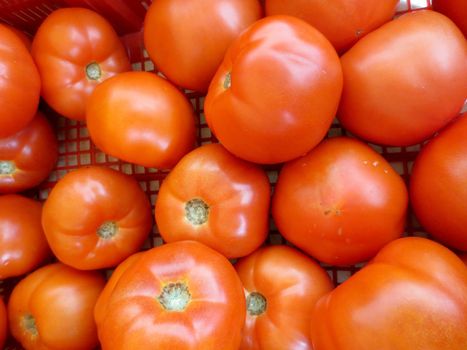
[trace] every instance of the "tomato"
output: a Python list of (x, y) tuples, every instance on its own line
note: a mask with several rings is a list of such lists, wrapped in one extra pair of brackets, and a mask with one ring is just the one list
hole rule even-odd
[(357, 263), (371, 258), (387, 243), (397, 238), (403, 233), (408, 202), (407, 190), (403, 181), (386, 160), (367, 145), (355, 139), (339, 137), (328, 139), (305, 156), (285, 164), (279, 175), (272, 202), (272, 215), (279, 230), (285, 238), (312, 256), (325, 263), (336, 265), (345, 265)]
[(463, 33), (467, 39), (467, 3), (463, 0), (432, 0), (433, 9), (445, 15), (451, 19), (458, 27)]
[(2, 24), (7, 27), (15, 33), (20, 40), (21, 40), (28, 50), (29, 51), (31, 50), (32, 42), (29, 36), (24, 33), (23, 31), (19, 30), (12, 26), (6, 25), (8, 24)]
[(27, 350), (38, 350), (57, 349), (90, 350), (95, 349), (98, 344), (96, 327), (93, 317), (93, 310), (98, 297), (105, 284), (105, 280), (97, 271), (80, 271), (59, 263), (40, 268), (20, 281), (13, 290), (8, 305), (8, 314), (11, 333), (22, 345)]
[(461, 254), (460, 257), (467, 267), (467, 253), (463, 253), (465, 254)]
[(164, 181), (161, 187), (157, 198), (155, 212), (156, 222), (162, 237), (166, 242), (171, 242), (183, 240), (197, 240), (209, 246), (229, 258), (233, 258), (248, 255), (258, 248), (266, 238), (268, 231), (270, 192), (270, 186), (268, 178), (264, 171), (255, 165), (244, 161), (232, 155), (219, 144), (209, 144), (196, 149), (184, 157), (175, 167)]
[(225, 350), (238, 349), (241, 339), (241, 332), (245, 318), (245, 300), (241, 283), (230, 262), (220, 254), (204, 245), (194, 241), (185, 241), (162, 245), (131, 258), (118, 267), (96, 304), (95, 315), (99, 337), (103, 350), (144, 349), (177, 350), (182, 349)]
[(130, 176), (109, 168), (92, 166), (80, 168), (67, 174), (55, 185), (45, 203), (42, 218), (42, 224), (48, 241), (52, 250), (60, 261), (75, 268), (85, 270), (105, 268), (115, 266), (130, 255), (138, 251), (151, 230), (152, 223), (150, 202), (136, 180)]
[(326, 272), (317, 263), (298, 251), (286, 246), (270, 246), (261, 249), (249, 256), (239, 260), (235, 267), (244, 286), (246, 297), (247, 313), (241, 349), (298, 349), (303, 350), (312, 349), (309, 331), (312, 311), (318, 299), (325, 294), (333, 289), (332, 281)]
[(330, 293), (319, 300), (312, 315), (311, 332), (314, 350), (358, 350), (367, 349), (390, 350), (416, 349), (431, 350), (458, 350), (467, 348), (467, 270), (462, 262), (448, 249), (428, 239), (409, 237), (391, 242), (380, 251), (373, 261)]
[(426, 10), (406, 14), (374, 31), (361, 40), (341, 58), (344, 75), (344, 88), (338, 113), (338, 117), (343, 126), (356, 135), (374, 143), (399, 146), (415, 144), (425, 140), (445, 125), (459, 113), (467, 96), (467, 42), (455, 25), (444, 16), (432, 11)]
[(10, 277), (23, 275), (33, 270), (41, 264), (50, 255), (50, 251), (41, 224), (42, 203), (22, 196), (10, 194), (0, 196), (0, 279), (2, 280)]
[(173, 82), (182, 87), (203, 92), (207, 91), (210, 82), (223, 58), (228, 47), (235, 38), (245, 29), (262, 16), (261, 4), (256, 0), (157, 0), (152, 3), (147, 12), (144, 24), (144, 43), (150, 57), (154, 62), (159, 70)]
[(271, 16), (257, 22), (241, 34), (229, 49), (210, 86), (204, 105), (208, 125), (224, 146), (235, 155), (246, 160), (259, 163), (279, 163), (303, 155), (319, 143), (329, 129), (336, 111), (342, 88), (342, 73), (338, 57), (333, 47), (317, 30), (300, 20), (289, 16)]
[(0, 138), (0, 193), (6, 193), (19, 192), (33, 187), (38, 185), (47, 178), (54, 167), (56, 163), (58, 155), (58, 147), (56, 138), (52, 128), (44, 116), (39, 111), (36, 116), (26, 127), (15, 134), (4, 138)]
[(368, 0), (364, 1), (356, 0), (339, 0), (335, 1), (313, 0), (266, 0), (265, 5), (266, 15), (290, 15), (295, 16), (304, 20), (313, 26), (326, 36), (327, 39), (331, 42), (338, 52), (343, 52), (347, 50), (361, 38), (383, 24), (391, 20), (395, 13), (398, 0)]
[(26, 126), (34, 117), (39, 103), (41, 82), (38, 71), (28, 50), (18, 35), (6, 26), (0, 24), (0, 41), (2, 44), (0, 48), (0, 62), (2, 78), (0, 82), (0, 139), (16, 133)]
[(88, 127), (92, 141), (102, 150), (107, 153), (126, 161), (148, 167), (169, 168), (173, 167), (183, 155), (187, 153), (194, 147), (195, 139), (195, 121), (192, 107), (183, 94), (168, 82), (154, 74), (146, 72), (129, 72), (118, 75), (99, 85), (89, 99), (86, 111)]
[(42, 97), (55, 111), (68, 118), (80, 120), (85, 120), (85, 104), (90, 95), (97, 85), (120, 72), (129, 71), (131, 67), (124, 47), (118, 36), (106, 19), (91, 10), (83, 8), (62, 8), (51, 13), (42, 23), (38, 29), (32, 44), (32, 54), (40, 73), (42, 81)]
[(8, 324), (6, 307), (2, 298), (0, 298), (0, 348), (4, 349), (4, 345), (7, 337), (8, 331)]
[(411, 203), (416, 216), (424, 227), (433, 237), (450, 246), (467, 252), (467, 185), (466, 181), (467, 175), (467, 113), (464, 113), (460, 118), (446, 128), (423, 148), (416, 159), (413, 169), (410, 184)]

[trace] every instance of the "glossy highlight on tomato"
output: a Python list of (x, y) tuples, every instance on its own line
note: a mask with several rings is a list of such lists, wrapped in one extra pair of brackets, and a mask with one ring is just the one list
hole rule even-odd
[(241, 283), (230, 262), (222, 255), (202, 244), (194, 241), (183, 242), (169, 243), (130, 257), (117, 268), (100, 297), (95, 308), (95, 318), (98, 328), (99, 339), (103, 350), (151, 349), (168, 350), (197, 349), (212, 350), (238, 350), (245, 318), (245, 300)]
[(267, 175), (260, 167), (242, 160), (232, 155), (219, 144), (208, 144), (200, 147), (187, 154), (172, 170), (161, 185), (156, 202), (155, 211), (156, 222), (161, 235), (165, 242), (173, 242), (183, 240), (196, 240), (205, 244), (229, 258), (236, 258), (250, 254), (260, 246), (266, 238), (268, 231), (268, 220), (270, 197), (270, 185)]

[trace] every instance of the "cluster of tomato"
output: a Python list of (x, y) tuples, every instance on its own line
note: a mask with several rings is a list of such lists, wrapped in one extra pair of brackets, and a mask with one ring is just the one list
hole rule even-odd
[[(155, 0), (148, 10), (144, 24), (144, 45), (160, 73), (132, 71), (125, 48), (107, 19), (85, 8), (62, 8), (48, 15), (31, 41), (16, 29), (0, 25), (0, 187), (0, 279), (24, 276), (9, 296), (7, 310), (0, 299), (0, 347), (8, 331), (27, 349), (94, 349), (99, 343), (103, 349), (293, 349), (338, 350), (467, 349), (467, 269), (457, 253), (467, 262), (467, 116), (460, 114), (467, 97), (467, 7), (464, 0), (440, 0), (434, 5), (449, 17), (430, 10), (409, 13), (393, 20), (398, 0), (324, 2), (320, 1), (281, 0)], [(33, 188), (47, 178), (57, 162), (58, 145), (51, 125), (38, 110), (40, 96), (55, 111), (67, 118), (86, 121), (91, 139), (103, 152), (136, 165), (171, 170), (160, 187), (155, 206), (155, 220), (165, 245), (140, 252), (153, 224), (151, 203), (135, 179), (111, 168), (93, 166), (78, 168), (58, 180), (44, 204), (16, 193)], [(408, 187), (385, 158), (363, 141), (389, 146), (408, 146), (423, 142), (437, 133), (417, 156)], [(206, 93), (204, 108), (206, 121), (220, 143), (196, 146), (196, 126), (193, 108), (180, 88)], [(313, 259), (337, 267), (370, 261), (357, 273), (336, 288), (324, 268)], [(419, 221), (439, 243), (427, 238), (402, 238), (410, 202)], [(262, 246), (268, 234), (270, 214), (282, 235), (295, 246)], [(338, 122), (358, 138), (340, 137), (324, 139), (337, 113)], [(284, 163), (271, 198), (271, 185), (263, 165)], [(107, 281), (100, 271), (116, 268)], [(53, 255), (59, 262), (42, 266)]]

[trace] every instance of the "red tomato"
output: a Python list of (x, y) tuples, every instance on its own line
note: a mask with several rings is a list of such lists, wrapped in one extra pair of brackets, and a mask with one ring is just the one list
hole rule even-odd
[(350, 48), (356, 42), (365, 35), (391, 20), (395, 13), (398, 0), (336, 0), (332, 1), (324, 0), (266, 0), (265, 5), (266, 15), (291, 15), (302, 19), (309, 23), (325, 35), (327, 39), (331, 42), (338, 52), (343, 52)]
[(15, 27), (4, 24), (7, 27), (15, 33), (20, 40), (21, 40), (28, 50), (29, 52), (31, 49), (31, 47), (32, 43), (30, 37), (27, 35), (22, 31), (15, 28)]
[(305, 156), (284, 165), (280, 173), (273, 198), (272, 213), (278, 228), (285, 238), (318, 260), (335, 265), (347, 265), (366, 260), (372, 257), (387, 243), (397, 238), (403, 233), (408, 202), (407, 190), (401, 178), (384, 158), (365, 144), (355, 139), (341, 137), (328, 139)]
[(317, 300), (322, 296), (333, 289), (332, 281), (324, 269), (305, 255), (287, 246), (271, 246), (259, 250), (247, 257), (239, 260), (235, 267), (245, 289), (247, 309), (246, 323), (243, 332), (241, 350), (266, 349), (289, 349), (312, 350), (311, 341), (309, 334), (309, 326), (311, 319), (311, 314)]
[(4, 195), (0, 197), (0, 279), (3, 280), (10, 277), (23, 275), (35, 269), (50, 255), (50, 251), (41, 224), (42, 203), (17, 195)]
[(416, 216), (424, 227), (433, 237), (450, 246), (467, 252), (467, 151), (467, 113), (464, 113), (460, 118), (446, 128), (425, 146), (416, 159), (412, 173), (410, 185), (411, 202)]
[(2, 298), (0, 298), (0, 348), (4, 349), (4, 345), (7, 337), (8, 331), (8, 326), (7, 313), (5, 305)]
[(409, 237), (391, 242), (380, 251), (373, 261), (333, 291), (319, 300), (312, 315), (311, 334), (314, 350), (360, 350), (364, 349), (395, 350), (421, 349), (426, 350), (454, 350), (467, 349), (467, 270), (460, 260), (448, 249), (428, 239)]
[(311, 26), (296, 18), (285, 16), (272, 16), (259, 21), (247, 29), (230, 47), (210, 86), (205, 102), (206, 119), (210, 128), (228, 150), (240, 158), (259, 163), (279, 163), (301, 156), (318, 144), (328, 131), (336, 111), (342, 88), (342, 73), (338, 57), (334, 49), (324, 36)]
[(432, 0), (433, 9), (445, 15), (451, 19), (458, 27), (463, 33), (466, 38), (467, 36), (467, 2), (464, 0)]
[(79, 271), (60, 263), (56, 263), (37, 270), (25, 278), (16, 285), (11, 295), (8, 305), (8, 314), (11, 333), (22, 345), (27, 350), (69, 349), (78, 350), (94, 350), (98, 344), (96, 326), (93, 317), (93, 310), (98, 297), (105, 284), (105, 279), (96, 271)]
[(39, 111), (35, 118), (26, 127), (15, 134), (4, 138), (0, 138), (0, 193), (8, 193), (19, 192), (36, 186), (46, 179), (55, 166), (58, 155), (58, 147), (56, 138), (52, 128), (44, 116)]
[(223, 58), (228, 47), (235, 38), (246, 28), (261, 17), (262, 13), (260, 3), (256, 0), (157, 0), (152, 3), (147, 12), (144, 25), (144, 43), (150, 57), (154, 62), (159, 70), (173, 82), (182, 87), (203, 92), (207, 91), (210, 82)]
[(87, 107), (87, 122), (91, 138), (98, 147), (105, 152), (126, 161), (148, 167), (171, 168), (177, 163), (179, 159), (193, 148), (195, 141), (195, 121), (192, 107), (183, 94), (168, 82), (154, 74), (146, 72), (128, 72), (119, 75), (99, 85), (90, 98)]
[(16, 133), (26, 126), (34, 117), (38, 106), (40, 95), (40, 88), (41, 84), (39, 74), (32, 58), (28, 50), (17, 34), (6, 26), (0, 24), (0, 41), (2, 44), (0, 48), (0, 64), (1, 68), (0, 95), (0, 139)]
[(48, 241), (52, 250), (60, 261), (75, 268), (84, 270), (97, 269), (115, 266), (127, 257), (139, 250), (150, 231), (152, 224), (151, 206), (148, 199), (136, 180), (130, 176), (109, 168), (99, 167), (84, 167), (67, 174), (55, 185), (45, 203), (42, 218), (42, 224)]
[(260, 246), (266, 238), (268, 230), (270, 191), (269, 180), (265, 173), (258, 167), (233, 156), (218, 144), (209, 144), (196, 149), (184, 157), (175, 167), (164, 181), (161, 187), (157, 198), (155, 212), (156, 222), (162, 237), (166, 242), (171, 242), (183, 240), (197, 240), (209, 246), (229, 258), (244, 256), (250, 254)]
[(193, 241), (185, 241), (166, 244), (130, 258), (117, 268), (96, 304), (95, 315), (99, 337), (103, 350), (143, 349), (176, 350), (182, 349), (225, 350), (238, 349), (241, 339), (241, 332), (245, 318), (245, 300), (241, 283), (232, 266), (226, 258), (200, 243)]
[(353, 133), (369, 141), (380, 144), (401, 146), (414, 144), (425, 140), (455, 117), (460, 111), (467, 97), (467, 42), (455, 25), (444, 16), (429, 10), (408, 13), (376, 30), (361, 40), (341, 58), (344, 75), (344, 89), (338, 113), (339, 119), (344, 127)]
[(89, 96), (97, 85), (112, 76), (125, 71), (129, 71), (131, 67), (124, 47), (118, 36), (106, 19), (91, 10), (82, 8), (62, 8), (53, 12), (43, 21), (34, 38), (32, 46), (32, 54), (39, 69), (42, 81), (42, 96), (49, 105), (59, 113), (68, 118), (80, 120), (85, 120), (85, 105)]

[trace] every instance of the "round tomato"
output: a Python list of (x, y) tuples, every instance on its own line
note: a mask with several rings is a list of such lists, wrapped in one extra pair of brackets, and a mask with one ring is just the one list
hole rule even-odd
[(451, 19), (458, 27), (463, 33), (466, 38), (467, 36), (467, 2), (464, 0), (432, 0), (433, 9), (445, 15)]
[(223, 58), (228, 47), (235, 38), (246, 28), (261, 17), (262, 13), (260, 3), (256, 0), (158, 0), (153, 1), (147, 12), (144, 24), (144, 43), (150, 57), (161, 72), (177, 85), (190, 89), (205, 92), (208, 88), (210, 82)]
[(391, 20), (395, 13), (398, 0), (337, 0), (332, 1), (314, 0), (266, 0), (265, 5), (266, 15), (291, 15), (303, 19), (324, 34), (333, 45), (338, 52), (343, 52), (347, 50), (361, 38), (383, 24)]
[(241, 283), (230, 262), (220, 254), (198, 242), (192, 241), (184, 241), (164, 245), (147, 251), (129, 259), (119, 266), (104, 290), (96, 305), (95, 314), (99, 337), (103, 350), (144, 349), (174, 350), (191, 349), (218, 350), (237, 350), (241, 340), (241, 332), (245, 318), (245, 300)]
[(414, 349), (433, 350), (454, 350), (467, 349), (467, 270), (460, 260), (448, 249), (428, 239), (409, 237), (391, 242), (380, 251), (373, 261), (349, 279), (318, 301), (312, 315), (311, 334), (314, 350), (358, 350), (367, 349), (390, 350)]
[(4, 349), (4, 345), (7, 337), (8, 331), (8, 324), (6, 307), (2, 298), (0, 298), (0, 348)]
[(245, 289), (247, 309), (247, 313), (242, 342), (240, 349), (244, 350), (275, 349), (298, 349), (303, 350), (312, 349), (309, 328), (312, 311), (318, 299), (325, 294), (333, 289), (332, 281), (326, 272), (317, 263), (298, 251), (286, 246), (271, 246), (259, 250), (247, 257), (239, 260), (235, 267)]
[(2, 44), (0, 48), (1, 83), (0, 86), (0, 139), (16, 133), (26, 126), (34, 117), (38, 107), (39, 102), (41, 85), (39, 73), (28, 50), (18, 35), (6, 26), (0, 24), (0, 41)]
[(444, 16), (435, 12), (426, 10), (406, 14), (384, 25), (361, 40), (341, 58), (344, 75), (344, 89), (338, 113), (339, 119), (344, 127), (353, 133), (369, 141), (380, 144), (400, 146), (415, 144), (428, 138), (452, 119), (459, 113), (467, 96), (467, 42), (455, 25)]
[(268, 230), (270, 187), (268, 178), (264, 171), (257, 166), (235, 157), (218, 144), (209, 144), (196, 149), (184, 157), (175, 167), (164, 181), (161, 187), (157, 198), (155, 212), (156, 222), (162, 237), (166, 242), (171, 242), (183, 240), (197, 240), (209, 246), (229, 258), (233, 258), (248, 255), (260, 246), (266, 238)]
[(170, 168), (174, 166), (182, 156), (189, 152), (194, 147), (195, 139), (195, 121), (192, 107), (183, 94), (163, 78), (149, 72), (130, 72), (120, 74), (99, 85), (89, 99), (86, 112), (87, 116), (87, 122), (91, 138), (96, 145), (106, 153), (126, 161), (147, 167)]
[(20, 276), (33, 270), (43, 262), (50, 255), (50, 251), (41, 224), (42, 203), (19, 195), (2, 195), (0, 198), (0, 280), (15, 276)]
[(22, 345), (27, 350), (63, 349), (84, 350), (91, 350), (96, 348), (98, 341), (96, 327), (93, 317), (93, 310), (98, 297), (105, 285), (105, 279), (96, 271), (80, 271), (59, 263), (40, 268), (19, 282), (13, 290), (8, 305), (9, 322), (11, 333)]
[(14, 32), (20, 40), (21, 40), (28, 50), (29, 52), (31, 49), (32, 43), (30, 37), (23, 32), (24, 31), (19, 30), (12, 26), (6, 25), (8, 24), (2, 24), (4, 25)]
[(106, 19), (91, 10), (83, 8), (62, 8), (51, 13), (42, 23), (33, 39), (32, 54), (40, 73), (42, 81), (42, 97), (52, 108), (65, 117), (80, 120), (85, 120), (85, 108), (86, 102), (95, 87), (103, 81), (121, 72), (129, 71), (131, 67), (124, 47), (118, 36)]
[(366, 260), (374, 256), (386, 243), (399, 237), (403, 233), (408, 202), (407, 190), (403, 181), (386, 160), (367, 145), (355, 139), (339, 137), (326, 140), (307, 155), (284, 165), (279, 175), (272, 204), (272, 214), (279, 230), (285, 238), (312, 256), (325, 263), (337, 265), (348, 265)]
[(152, 223), (150, 202), (136, 180), (130, 176), (109, 168), (99, 167), (84, 167), (67, 174), (58, 182), (52, 190), (44, 205), (42, 217), (42, 224), (48, 241), (52, 250), (58, 259), (64, 263), (78, 269), (87, 270), (105, 268), (115, 266), (130, 255), (138, 251), (151, 230)]
[(411, 202), (415, 213), (421, 224), (433, 237), (450, 246), (467, 252), (467, 136), (467, 113), (464, 113), (460, 118), (446, 128), (426, 145), (419, 154), (415, 161), (411, 177), (410, 186)]
[(0, 138), (0, 193), (8, 193), (19, 192), (36, 186), (46, 179), (54, 167), (56, 163), (58, 155), (58, 147), (56, 138), (52, 128), (44, 116), (39, 111), (35, 118), (26, 127), (15, 134), (4, 138)]
[(238, 157), (257, 163), (278, 163), (292, 159), (302, 155), (318, 144), (328, 131), (337, 108), (342, 88), (342, 73), (338, 57), (333, 47), (321, 33), (303, 21), (289, 16), (271, 16), (257, 22), (241, 34), (229, 49), (210, 86), (205, 102), (206, 119), (210, 128), (226, 148)]

